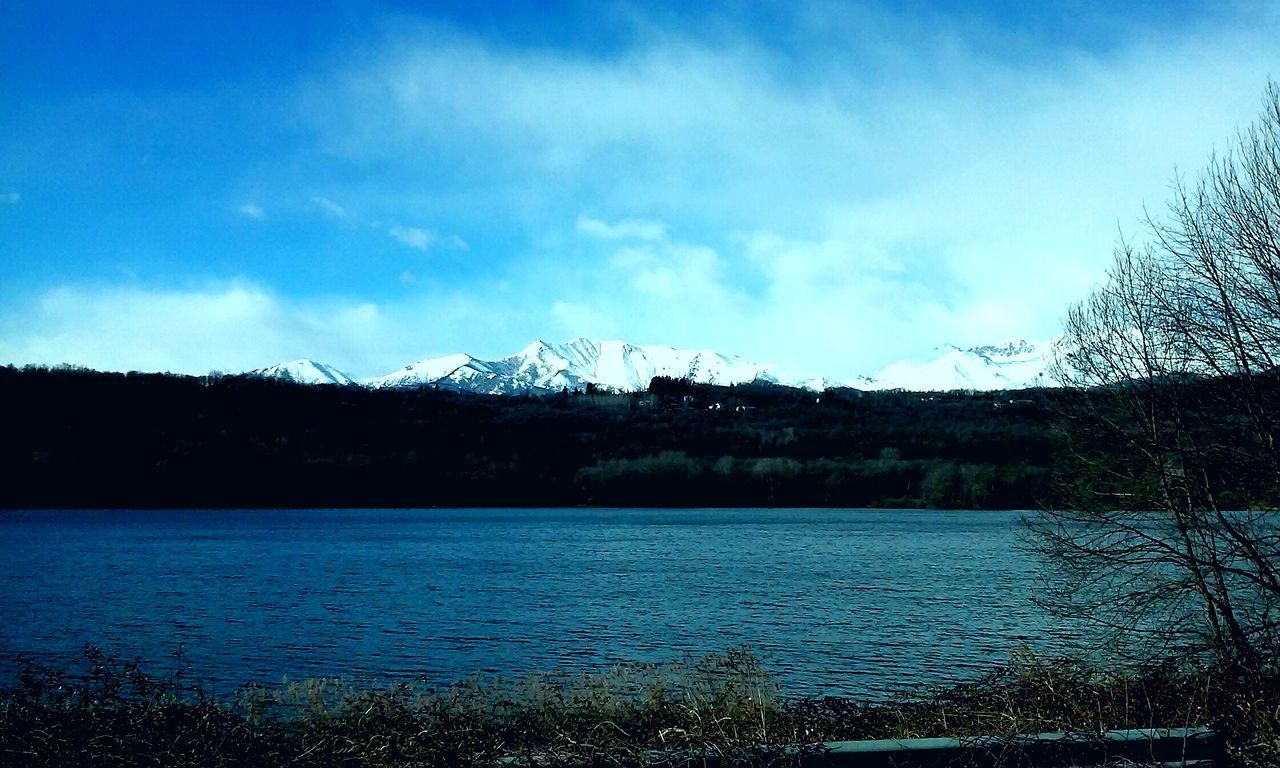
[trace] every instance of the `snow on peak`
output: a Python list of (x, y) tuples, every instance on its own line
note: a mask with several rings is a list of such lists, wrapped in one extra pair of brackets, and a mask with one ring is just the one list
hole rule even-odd
[(758, 380), (778, 381), (767, 367), (707, 350), (688, 350), (656, 345), (637, 345), (618, 340), (597, 340), (576, 338), (559, 345), (538, 340), (512, 355), (495, 360), (485, 361), (462, 355), (423, 360), (391, 374), (366, 380), (367, 385), (375, 387), (409, 387), (437, 385), (443, 388), (492, 394), (544, 393), (581, 389), (590, 384), (604, 390), (623, 392), (645, 390), (655, 376), (666, 376), (713, 384), (740, 384)]
[(440, 357), (428, 358), (412, 363), (398, 370), (382, 376), (365, 379), (362, 383), (366, 386), (377, 388), (400, 388), (420, 386), (431, 383), (450, 375), (477, 362), (473, 357), (464, 353), (458, 353)]
[(515, 355), (526, 357), (535, 357), (541, 354), (545, 351), (551, 349), (552, 346), (541, 340), (535, 340)]
[(356, 384), (355, 380), (341, 371), (328, 365), (307, 359), (300, 359), (250, 371), (247, 375), (281, 380), (310, 385), (321, 384), (344, 386), (350, 386)]
[[(624, 341), (575, 338), (560, 344), (537, 340), (512, 355), (487, 361), (463, 353), (423, 359), (387, 374), (363, 380), (362, 384), (374, 388), (410, 388), (433, 386), (451, 390), (487, 394), (543, 394), (594, 387), (605, 391), (624, 392), (643, 391), (656, 376), (685, 379), (698, 383), (724, 385), (765, 382), (816, 390), (842, 386), (865, 390), (900, 389), (922, 391), (976, 390), (987, 391), (1051, 385), (1045, 374), (1054, 342), (1019, 339), (1001, 344), (970, 347), (943, 345), (927, 358), (894, 362), (875, 374), (841, 381), (820, 377), (783, 375), (777, 369), (706, 349), (683, 349), (660, 345), (638, 345)], [(306, 383), (355, 384), (346, 374), (311, 360), (301, 360), (257, 370), (253, 374)]]
[(975, 347), (963, 351), (969, 352), (994, 362), (1009, 360), (1015, 358), (1041, 356), (1048, 350), (1049, 343), (1041, 342), (1031, 342), (1024, 339), (1020, 339), (1001, 345), (991, 345)]
[(1045, 375), (1053, 342), (1019, 340), (1003, 344), (963, 348), (953, 345), (946, 345), (937, 349), (934, 357), (926, 360), (903, 360), (892, 363), (854, 387), (871, 390), (899, 389), (921, 391), (977, 390), (984, 391), (1025, 388), (1050, 385)]

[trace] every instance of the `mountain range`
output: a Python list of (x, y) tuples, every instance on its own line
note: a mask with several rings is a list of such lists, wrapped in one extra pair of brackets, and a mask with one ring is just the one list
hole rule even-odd
[(305, 359), (288, 362), (250, 371), (251, 375), (288, 381), (296, 383), (317, 385), (322, 384), (344, 386), (358, 385), (357, 381), (343, 372), (325, 364)]
[(392, 389), (437, 386), (443, 389), (484, 394), (548, 394), (568, 390), (584, 390), (590, 385), (605, 391), (628, 392), (644, 390), (655, 376), (687, 379), (699, 383), (726, 385), (767, 382), (819, 391), (836, 386), (867, 390), (902, 390), (929, 391), (1017, 389), (1051, 384), (1045, 373), (1052, 343), (1020, 340), (1001, 345), (964, 348), (952, 345), (939, 346), (928, 359), (896, 361), (874, 374), (843, 381), (786, 375), (773, 368), (709, 350), (680, 349), (659, 345), (636, 345), (624, 341), (577, 338), (559, 345), (536, 341), (512, 355), (494, 360), (484, 360), (462, 353), (420, 360), (387, 374), (358, 381), (329, 365), (309, 360), (297, 360), (250, 371), (251, 375), (303, 383)]

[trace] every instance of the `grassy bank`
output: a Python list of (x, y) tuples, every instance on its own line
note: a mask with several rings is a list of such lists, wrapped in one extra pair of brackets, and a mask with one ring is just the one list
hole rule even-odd
[(1119, 674), (1071, 661), (1019, 658), (973, 682), (912, 692), (886, 702), (784, 697), (752, 655), (745, 651), (660, 666), (628, 666), (589, 676), (540, 676), (516, 683), (466, 681), (444, 688), (414, 684), (361, 690), (335, 680), (312, 680), (275, 687), (248, 686), (231, 699), (217, 700), (182, 686), (181, 677), (156, 678), (140, 667), (88, 649), (80, 667), (59, 673), (28, 662), (4, 692), (0, 709), (0, 764), (15, 766), (143, 765), (172, 766), (364, 766), (491, 765), (510, 758), (518, 764), (670, 764), (672, 753), (718, 754), (732, 764), (785, 764), (786, 756), (756, 749), (761, 745), (808, 744), (839, 740), (1026, 733), (1210, 725), (1227, 734), (1233, 765), (1255, 767), (1280, 765), (1280, 679), (1274, 674), (1160, 664)]

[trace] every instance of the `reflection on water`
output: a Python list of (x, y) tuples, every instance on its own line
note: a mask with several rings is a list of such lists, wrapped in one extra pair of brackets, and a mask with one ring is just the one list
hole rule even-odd
[(221, 691), (245, 682), (334, 675), (381, 681), (422, 676), (435, 683), (476, 674), (518, 676), (541, 670), (590, 669), (628, 661), (662, 661), (750, 644), (790, 694), (870, 694), (922, 683), (959, 679), (1005, 659), (1019, 645), (1050, 652), (1067, 633), (1030, 604), (1035, 563), (1016, 547), (1019, 513), (843, 510), (555, 510), (64, 511), (0, 513), (0, 543), (7, 563), (0, 573), (0, 652), (6, 664), (21, 650), (66, 657), (90, 641), (109, 651), (164, 662), (183, 641), (192, 676)]

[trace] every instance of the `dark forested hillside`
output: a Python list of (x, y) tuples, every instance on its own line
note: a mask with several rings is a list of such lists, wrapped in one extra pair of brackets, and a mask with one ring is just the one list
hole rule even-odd
[(471, 396), (430, 390), (388, 391), (306, 386), (245, 377), (207, 378), (0, 368), (0, 408), (5, 429), (0, 444), (5, 479), (0, 491), (2, 506), (471, 506), (510, 505), (809, 506), (901, 506), (1026, 509), (1046, 500), (1054, 447), (1044, 392), (959, 395), (905, 393), (811, 392), (772, 386), (711, 387), (658, 379), (647, 393), (624, 395), (588, 393), (535, 398)]

